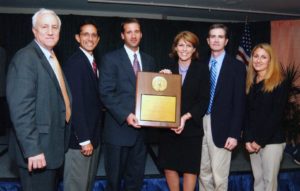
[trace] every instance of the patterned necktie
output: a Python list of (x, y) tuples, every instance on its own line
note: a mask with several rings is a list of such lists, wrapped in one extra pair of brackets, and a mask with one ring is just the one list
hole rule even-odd
[(92, 67), (94, 73), (98, 78), (97, 69), (97, 65), (95, 61), (96, 60), (93, 60)]
[(57, 72), (55, 73), (57, 78), (59, 82), (60, 87), (63, 97), (66, 109), (66, 116), (65, 118), (66, 122), (69, 122), (71, 114), (71, 110), (69, 96), (68, 96), (66, 87), (62, 72), (60, 65), (53, 51), (51, 54), (51, 58), (54, 64), (55, 64), (55, 69), (56, 67)]
[(133, 67), (135, 75), (137, 75), (137, 72), (141, 71), (140, 68), (139, 62), (137, 58), (137, 56), (138, 55), (134, 54)]
[(217, 61), (214, 59), (211, 60), (210, 77), (210, 99), (208, 109), (206, 113), (206, 114), (210, 114), (211, 112), (212, 105), (214, 97), (215, 90), (217, 81)]

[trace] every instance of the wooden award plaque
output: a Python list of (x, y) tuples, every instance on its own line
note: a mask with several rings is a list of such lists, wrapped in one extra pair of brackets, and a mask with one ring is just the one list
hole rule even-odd
[(155, 73), (147, 72), (138, 72), (137, 77), (136, 99), (136, 103), (135, 114), (138, 119), (138, 124), (143, 126), (158, 127), (175, 128), (180, 125), (180, 119), (181, 97), (181, 75)]

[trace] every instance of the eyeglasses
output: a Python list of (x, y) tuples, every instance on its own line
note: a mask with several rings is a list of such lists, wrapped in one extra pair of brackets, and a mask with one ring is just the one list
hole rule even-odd
[(87, 33), (81, 33), (79, 34), (85, 38), (89, 38), (90, 37), (94, 39), (99, 37), (98, 34), (94, 33), (90, 33), (86, 32)]

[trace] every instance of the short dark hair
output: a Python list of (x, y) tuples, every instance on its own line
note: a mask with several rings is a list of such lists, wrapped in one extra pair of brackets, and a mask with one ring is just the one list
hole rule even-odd
[(210, 32), (211, 30), (219, 28), (224, 30), (225, 32), (225, 38), (228, 39), (228, 30), (229, 30), (227, 26), (223, 24), (219, 23), (215, 23), (217, 24), (212, 24), (209, 28), (208, 32), (208, 36), (207, 36), (208, 38), (210, 36)]
[(88, 18), (86, 19), (85, 19), (78, 24), (80, 25), (78, 25), (76, 34), (80, 34), (82, 27), (86, 25), (92, 25), (96, 28), (98, 36), (100, 36), (100, 30), (97, 24), (93, 19), (89, 18)]
[(121, 24), (121, 33), (124, 33), (124, 27), (126, 24), (135, 23), (139, 25), (141, 31), (141, 25), (138, 19), (134, 18), (126, 18)]

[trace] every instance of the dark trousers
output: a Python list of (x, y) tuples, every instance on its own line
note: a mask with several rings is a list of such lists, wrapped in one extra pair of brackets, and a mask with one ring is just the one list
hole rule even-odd
[(104, 157), (105, 167), (107, 178), (107, 184), (106, 191), (121, 191), (121, 184), (122, 178), (124, 181), (124, 191), (140, 191), (143, 183), (144, 174), (145, 168), (146, 152), (146, 148), (143, 137), (139, 137), (133, 146), (118, 146), (105, 143), (103, 146), (104, 152)]
[(7, 128), (9, 128), (10, 122), (9, 116), (9, 112), (7, 104), (6, 99), (5, 97), (0, 97), (0, 135), (5, 135)]
[(58, 171), (57, 169), (49, 170), (34, 170), (32, 173), (28, 172), (28, 169), (24, 168), (19, 168), (19, 171), (22, 188), (23, 191), (57, 191), (58, 189)]

